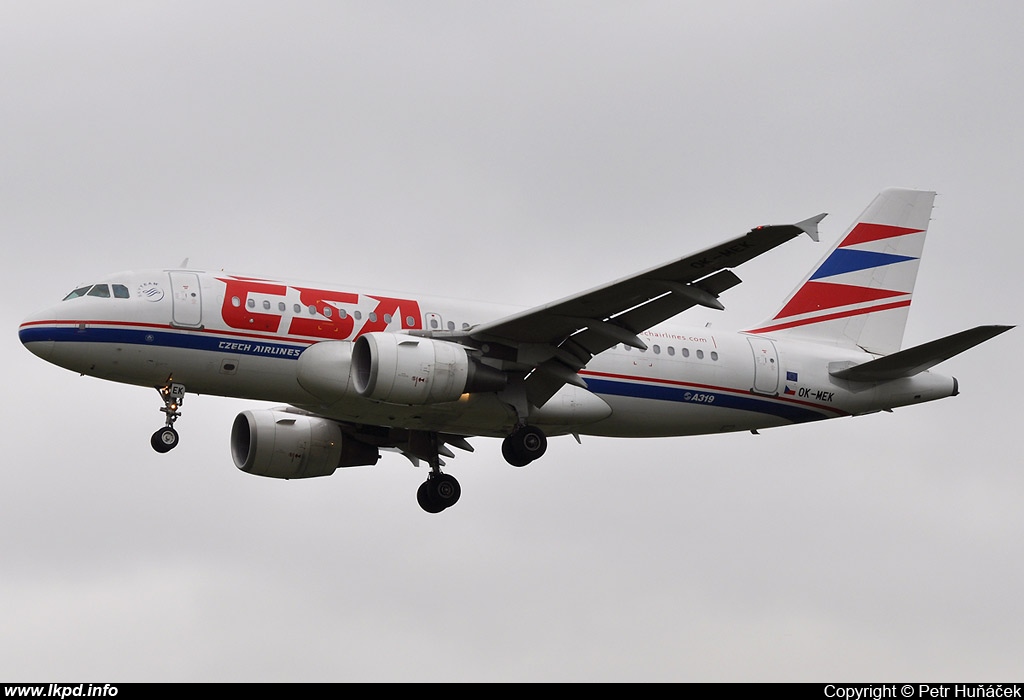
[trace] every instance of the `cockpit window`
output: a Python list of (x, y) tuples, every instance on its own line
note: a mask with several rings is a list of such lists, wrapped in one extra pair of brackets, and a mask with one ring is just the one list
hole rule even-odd
[(98, 284), (84, 286), (74, 290), (65, 297), (64, 301), (81, 297), (86, 296), (101, 298), (108, 298), (127, 299), (131, 297), (127, 286), (120, 284)]
[(69, 293), (64, 299), (64, 301), (84, 296), (88, 293), (91, 288), (91, 285), (78, 288)]

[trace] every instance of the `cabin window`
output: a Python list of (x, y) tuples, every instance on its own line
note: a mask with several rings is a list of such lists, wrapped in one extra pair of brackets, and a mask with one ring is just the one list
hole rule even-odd
[(233, 296), (231, 300), (232, 306), (236, 307), (236, 308), (241, 306), (241, 301), (239, 297), (237, 296)]
[(339, 319), (343, 319), (347, 318), (347, 313), (345, 309), (340, 309), (339, 312)]
[(110, 298), (110, 291), (107, 284), (98, 284), (93, 286), (91, 290), (88, 292), (88, 296), (103, 298)]
[(714, 351), (710, 352), (710, 357), (712, 361), (717, 361), (719, 358), (718, 353)]
[(248, 308), (253, 309), (255, 308), (255, 300), (251, 298), (247, 300), (247, 304)]
[(286, 309), (286, 304), (283, 302), (279, 302), (278, 305), (278, 311), (283, 313)]
[(405, 320), (406, 320), (406, 326), (411, 327), (415, 325), (415, 321), (414, 317), (411, 316), (407, 316)]
[(654, 345), (653, 347), (653, 351), (656, 355), (661, 353), (661, 349), (659, 345)]
[(688, 358), (689, 356), (689, 352), (688, 348), (682, 348), (681, 353), (684, 358)]
[(371, 322), (376, 322), (377, 320), (377, 316), (375, 312), (371, 312), (368, 316), (368, 320)]
[(324, 314), (327, 318), (331, 318), (333, 314), (333, 308), (329, 306), (325, 306), (324, 310)]
[(704, 355), (703, 351), (698, 349), (696, 352), (696, 355), (698, 359), (703, 359)]
[(262, 305), (263, 305), (264, 310), (268, 310), (272, 307), (269, 300), (264, 300)]
[(390, 314), (385, 314), (384, 317), (384, 322), (389, 325), (392, 321), (392, 315)]
[(675, 349), (672, 345), (667, 347), (667, 352), (669, 356), (674, 356), (675, 354)]
[(128, 289), (125, 285), (117, 284), (112, 285), (113, 295), (116, 298), (122, 299), (126, 299), (130, 297)]

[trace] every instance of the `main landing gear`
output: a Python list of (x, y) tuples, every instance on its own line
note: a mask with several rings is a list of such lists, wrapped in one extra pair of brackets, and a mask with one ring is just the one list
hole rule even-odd
[(427, 479), (419, 488), (417, 492), (417, 500), (421, 508), (428, 513), (438, 513), (454, 505), (459, 499), (461, 495), (461, 486), (455, 477), (441, 472), (440, 452), (441, 448), (437, 433), (431, 432), (425, 435), (428, 443), (425, 447), (430, 467), (430, 473)]
[[(438, 513), (454, 505), (461, 497), (461, 486), (455, 477), (441, 472), (440, 452), (443, 448), (436, 433), (421, 434), (428, 440), (427, 445), (419, 444), (423, 451), (417, 453), (419, 457), (427, 457), (430, 464), (430, 473), (427, 479), (417, 490), (417, 499), (421, 508), (428, 513)], [(519, 427), (503, 440), (502, 447), (503, 456), (509, 464), (519, 467), (525, 466), (543, 455), (547, 446), (547, 437), (538, 427), (525, 425)], [(452, 456), (451, 451), (445, 451), (446, 456)]]
[(448, 474), (432, 471), (427, 480), (419, 488), (417, 492), (417, 500), (421, 508), (428, 513), (438, 513), (455, 504), (461, 496), (461, 487), (456, 478)]
[(174, 423), (181, 415), (178, 409), (183, 402), (185, 393), (185, 385), (170, 382), (158, 390), (164, 403), (164, 407), (160, 409), (166, 416), (165, 426), (154, 433), (151, 438), (151, 444), (154, 450), (160, 453), (166, 453), (178, 445), (179, 441), (178, 432), (173, 428)]
[(525, 466), (543, 455), (547, 447), (547, 440), (545, 434), (536, 426), (521, 425), (502, 441), (502, 454), (506, 461), (513, 466), (520, 467)]

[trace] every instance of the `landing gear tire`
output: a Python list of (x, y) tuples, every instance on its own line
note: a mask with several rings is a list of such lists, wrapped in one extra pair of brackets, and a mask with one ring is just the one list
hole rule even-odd
[(445, 474), (437, 474), (429, 477), (419, 488), (417, 492), (417, 499), (421, 508), (428, 513), (438, 513), (455, 504), (461, 496), (461, 487), (458, 481), (453, 476)]
[(502, 454), (507, 463), (515, 467), (523, 467), (529, 464), (532, 460), (528, 457), (524, 456), (518, 452), (511, 440), (507, 437), (502, 443)]
[(185, 391), (185, 385), (178, 383), (169, 383), (157, 389), (165, 406), (159, 410), (166, 415), (165, 426), (154, 433), (151, 438), (151, 447), (160, 454), (168, 452), (178, 445), (179, 437), (173, 425), (180, 416), (179, 408), (184, 399)]
[(151, 444), (154, 450), (160, 453), (166, 453), (178, 445), (179, 441), (179, 437), (177, 431), (170, 427), (164, 427), (154, 433), (151, 438)]
[(535, 426), (522, 426), (503, 440), (502, 447), (502, 454), (506, 461), (513, 466), (522, 467), (541, 457), (545, 453), (547, 446), (547, 439), (543, 432)]

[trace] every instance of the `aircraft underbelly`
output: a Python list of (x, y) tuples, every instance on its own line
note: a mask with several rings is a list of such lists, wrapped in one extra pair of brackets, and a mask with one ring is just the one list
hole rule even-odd
[(493, 437), (503, 437), (511, 432), (516, 423), (515, 413), (509, 405), (502, 401), (494, 394), (477, 394), (458, 401), (421, 406), (410, 406), (390, 404), (359, 399), (345, 399), (328, 406), (312, 403), (295, 403), (296, 407), (336, 420), (355, 423), (418, 430)]
[(739, 431), (780, 426), (794, 422), (782, 416), (756, 410), (752, 406), (746, 409), (721, 405), (697, 404), (632, 397), (614, 396), (605, 398), (613, 410), (612, 417), (582, 429), (583, 434), (613, 437), (665, 437)]
[(166, 352), (154, 352), (150, 347), (146, 353), (139, 346), (102, 342), (54, 342), (50, 351), (50, 361), (69, 370), (83, 374), (109, 380), (146, 386), (157, 386), (166, 381), (169, 367), (166, 362)]

